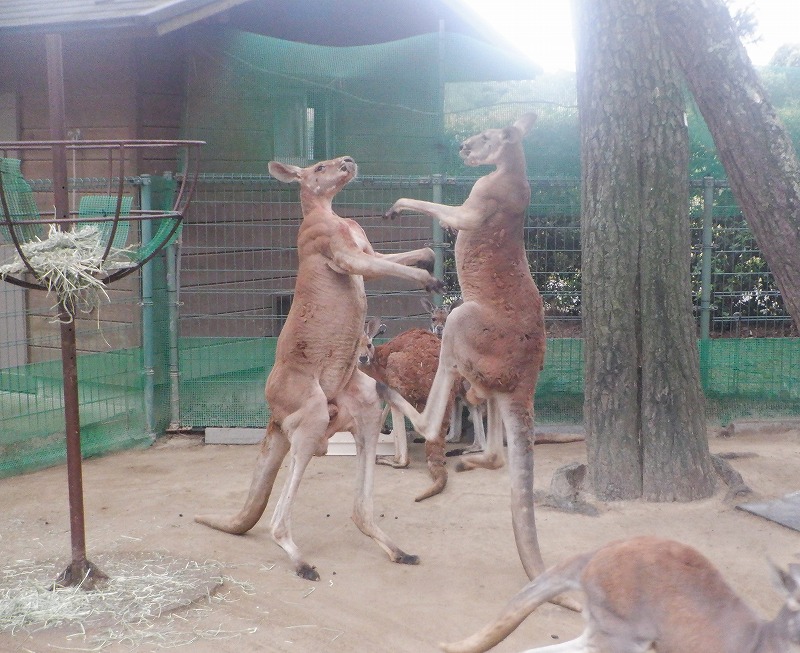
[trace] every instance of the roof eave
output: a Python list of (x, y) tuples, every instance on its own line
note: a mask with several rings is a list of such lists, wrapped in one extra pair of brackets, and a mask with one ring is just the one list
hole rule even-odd
[(211, 18), (250, 0), (175, 0), (141, 13), (104, 19), (43, 22), (0, 26), (0, 33), (19, 33), (86, 32), (124, 30), (131, 30), (138, 36), (162, 36), (206, 19)]

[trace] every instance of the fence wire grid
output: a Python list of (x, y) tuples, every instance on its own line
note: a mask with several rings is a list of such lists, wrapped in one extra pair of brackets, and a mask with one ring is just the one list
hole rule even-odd
[[(296, 238), (301, 216), (297, 189), (264, 175), (209, 174), (202, 176), (176, 252), (160, 254), (151, 264), (149, 292), (143, 297), (141, 275), (133, 276), (127, 285), (110, 287), (111, 301), (97, 313), (79, 318), (78, 329), (81, 428), (87, 455), (151, 443), (154, 436), (171, 428), (264, 427), (270, 414), (262, 390), (273, 361), (275, 343), (291, 303), (297, 265)], [(692, 281), (700, 346), (701, 373), (709, 421), (722, 424), (734, 419), (800, 415), (800, 345), (765, 263), (724, 182), (694, 182), (689, 200), (692, 227)], [(580, 314), (580, 183), (573, 179), (531, 179), (532, 198), (524, 235), (532, 272), (545, 301), (548, 351), (536, 393), (537, 422), (578, 423), (582, 421), (583, 361)], [(0, 292), (0, 477), (61, 462), (64, 456), (62, 390), (58, 328), (53, 322), (52, 298), (2, 283)], [(431, 245), (439, 253), (448, 302), (458, 294), (450, 234), (436, 230), (428, 217), (408, 215), (387, 223), (381, 216), (398, 197), (439, 198), (446, 204), (461, 204), (475, 181), (471, 178), (390, 176), (357, 178), (336, 197), (333, 207), (340, 215), (357, 219), (377, 251), (389, 253)], [(399, 281), (385, 279), (367, 282), (368, 314), (382, 316), (389, 338), (410, 327), (427, 327), (428, 315), (420, 300), (428, 294)], [(704, 301), (701, 280), (704, 251), (709, 253), (711, 274)], [(131, 183), (129, 191), (139, 206), (142, 184)], [(142, 316), (147, 306), (155, 310), (155, 319), (148, 327)], [(169, 283), (174, 283), (179, 292), (172, 307)], [(708, 318), (708, 333), (701, 333), (703, 312)]]

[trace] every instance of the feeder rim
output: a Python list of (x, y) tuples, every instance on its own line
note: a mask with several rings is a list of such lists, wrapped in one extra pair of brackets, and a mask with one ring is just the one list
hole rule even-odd
[(62, 145), (69, 149), (84, 149), (106, 147), (123, 147), (127, 146), (136, 147), (202, 146), (207, 142), (200, 140), (166, 139), (100, 139), (94, 140), (86, 139), (84, 140), (58, 140), (0, 141), (0, 149), (48, 149), (54, 146)]

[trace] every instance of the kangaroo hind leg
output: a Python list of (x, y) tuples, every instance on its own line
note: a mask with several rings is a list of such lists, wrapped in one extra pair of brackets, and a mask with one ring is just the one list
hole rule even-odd
[(419, 564), (418, 556), (404, 553), (375, 522), (373, 498), (375, 463), (381, 411), (375, 380), (357, 370), (343, 392), (337, 399), (337, 403), (348, 410), (354, 419), (353, 436), (355, 441), (357, 454), (357, 469), (356, 490), (352, 518), (357, 527), (366, 535), (372, 538), (387, 554), (391, 561), (406, 564)]
[(292, 538), (291, 519), (292, 508), (296, 498), (302, 477), (310, 461), (321, 450), (321, 442), (325, 439), (330, 417), (328, 402), (321, 390), (305, 400), (302, 408), (286, 418), (284, 424), (291, 447), (290, 462), (286, 479), (270, 523), (272, 538), (289, 556), (298, 575), (308, 580), (319, 580), (319, 575), (314, 566), (307, 562)]

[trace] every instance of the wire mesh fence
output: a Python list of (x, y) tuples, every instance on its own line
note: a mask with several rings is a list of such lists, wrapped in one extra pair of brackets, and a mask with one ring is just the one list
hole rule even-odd
[[(301, 220), (297, 191), (266, 176), (231, 177), (208, 175), (202, 181), (183, 244), (181, 333), (181, 421), (192, 426), (264, 426), (269, 413), (263, 399), (263, 384), (273, 361), (275, 340), (290, 305), (296, 265), (294, 240)], [(702, 339), (703, 380), (709, 400), (709, 418), (718, 421), (749, 415), (795, 414), (800, 411), (798, 379), (788, 363), (797, 359), (798, 342), (783, 308), (773, 280), (723, 182), (713, 182), (711, 195), (704, 195), (706, 183), (696, 183), (689, 203), (692, 208), (692, 275), (698, 332)], [(578, 180), (533, 179), (531, 203), (524, 233), (531, 270), (545, 302), (548, 350), (536, 397), (538, 419), (543, 422), (582, 421), (583, 365), (580, 307), (580, 194)], [(437, 230), (427, 217), (410, 215), (388, 222), (381, 216), (398, 197), (435, 198), (453, 206), (464, 202), (475, 178), (423, 176), (415, 177), (361, 177), (344, 189), (333, 202), (338, 214), (359, 220), (377, 251), (390, 253), (429, 245), (441, 253), (446, 303), (459, 294), (452, 247), (455, 235)], [(428, 314), (419, 301), (425, 292), (385, 278), (367, 283), (368, 314), (380, 316), (387, 325), (387, 338), (411, 327), (427, 327)], [(701, 284), (704, 218), (712, 220), (712, 268), (706, 304)], [(768, 313), (751, 298), (771, 298)], [(710, 324), (707, 334), (701, 333), (700, 318), (705, 312)], [(742, 339), (754, 336), (761, 338), (744, 346)], [(761, 340), (767, 337), (782, 337), (774, 342)]]
[[(202, 428), (212, 426), (264, 427), (269, 415), (262, 388), (274, 358), (275, 343), (292, 300), (297, 265), (296, 238), (301, 216), (297, 189), (264, 175), (214, 174), (201, 177), (182, 235), (178, 270), (167, 255), (157, 257), (149, 266), (150, 285), (138, 275), (108, 289), (111, 301), (91, 315), (79, 317), (78, 330), (81, 425), (87, 455), (148, 442), (165, 428)], [(735, 418), (800, 414), (800, 343), (783, 308), (773, 280), (724, 182), (696, 183), (689, 199), (692, 223), (692, 278), (699, 338), (703, 313), (708, 316), (708, 337), (700, 338), (701, 372), (710, 420), (722, 423)], [(580, 312), (580, 191), (577, 179), (532, 179), (532, 198), (524, 234), (532, 272), (545, 301), (548, 351), (535, 396), (539, 423), (582, 421), (583, 365)], [(63, 460), (63, 410), (57, 324), (52, 324), (51, 297), (1, 284), (0, 295), (0, 477)], [(334, 207), (339, 214), (359, 221), (377, 251), (389, 253), (430, 246), (437, 250), (446, 287), (445, 303), (459, 295), (452, 250), (454, 235), (436, 228), (428, 218), (411, 214), (388, 222), (381, 216), (398, 197), (439, 198), (447, 204), (461, 204), (472, 186), (473, 178), (424, 176), (358, 177), (335, 198)], [(368, 312), (383, 317), (389, 338), (407, 328), (428, 326), (428, 313), (419, 301), (428, 294), (403, 282), (383, 279), (367, 281)], [(704, 296), (702, 279), (704, 251), (712, 265)], [(129, 190), (138, 207), (142, 189), (141, 180), (132, 180)], [(85, 182), (75, 192), (99, 192), (103, 182)], [(171, 313), (170, 284), (180, 291)], [(147, 305), (155, 314), (150, 324), (143, 318)], [(47, 182), (39, 183), (33, 192), (46, 194)], [(147, 402), (148, 386), (159, 400)], [(711, 227), (702, 223), (711, 214)]]

